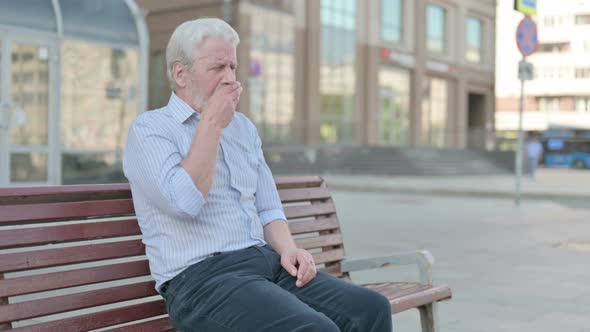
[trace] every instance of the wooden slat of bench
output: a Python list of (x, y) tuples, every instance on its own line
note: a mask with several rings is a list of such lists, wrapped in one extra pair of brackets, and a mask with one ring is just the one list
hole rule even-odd
[(326, 188), (318, 187), (320, 188), (307, 188), (287, 189), (283, 189), (279, 190), (279, 195), (283, 203), (287, 203), (307, 201), (314, 200), (325, 200), (331, 197), (329, 190)]
[(21, 199), (24, 199), (36, 196), (47, 196), (58, 197), (64, 195), (100, 195), (120, 193), (130, 193), (130, 186), (126, 183), (118, 183), (116, 184), (103, 184), (81, 185), (67, 185), (53, 186), (31, 187), (12, 187), (0, 188), (0, 202), (3, 202), (7, 198), (17, 197)]
[(343, 275), (343, 273), (341, 271), (340, 264), (338, 263), (325, 267), (321, 268), (318, 270), (329, 274), (336, 277), (342, 277)]
[(163, 300), (159, 300), (102, 311), (48, 322), (17, 328), (10, 331), (17, 332), (31, 332), (48, 331), (71, 332), (87, 331), (125, 323), (161, 315), (166, 314), (165, 304)]
[(317, 176), (283, 176), (281, 177), (276, 177), (275, 180), (278, 189), (300, 188), (311, 187), (317, 187), (321, 186), (324, 181), (321, 177)]
[(304, 249), (311, 249), (332, 246), (343, 245), (343, 240), (341, 234), (329, 234), (331, 235), (316, 236), (312, 237), (295, 239), (295, 241), (298, 247)]
[(333, 217), (333, 218), (318, 219), (310, 221), (296, 221), (288, 223), (290, 230), (291, 234), (296, 235), (298, 234), (309, 233), (339, 229), (339, 223), (337, 218)]
[(102, 289), (35, 300), (11, 304), (0, 306), (0, 322), (9, 322), (60, 313), (97, 306), (153, 296), (158, 294), (154, 287), (155, 283), (152, 281), (138, 283)]
[(341, 261), (344, 257), (344, 250), (342, 249), (334, 249), (336, 250), (331, 250), (320, 252), (322, 253), (317, 253), (313, 254), (314, 260), (316, 264), (321, 264), (333, 262), (337, 261)]
[(110, 330), (110, 332), (144, 332), (148, 331), (152, 332), (163, 332), (174, 331), (175, 329), (172, 324), (169, 318), (165, 317), (166, 318), (161, 318), (149, 321), (131, 325), (126, 326)]
[(96, 283), (136, 277), (150, 275), (149, 265), (147, 260), (136, 261), (109, 265), (74, 270), (21, 277), (0, 280), (0, 298), (10, 296), (21, 295), (70, 287), (86, 285)]
[(143, 255), (145, 251), (143, 243), (139, 240), (131, 240), (127, 241), (122, 241), (78, 246), (22, 252), (4, 254), (0, 255), (0, 273), (11, 272), (64, 265), (110, 259)]
[(0, 249), (14, 248), (55, 243), (59, 243), (94, 239), (136, 235), (142, 235), (136, 219), (126, 219), (103, 222), (96, 222), (77, 224), (15, 229), (0, 231)]
[(133, 203), (131, 199), (112, 199), (114, 200), (52, 203), (34, 204), (8, 205), (4, 206), (0, 209), (0, 226), (5, 225), (10, 225), (25, 224), (35, 222), (45, 222), (78, 219), (101, 216), (126, 215), (134, 213)]
[(285, 214), (288, 219), (294, 219), (308, 217), (326, 215), (334, 214), (336, 211), (334, 204), (330, 203), (322, 203), (320, 204), (306, 205), (290, 206), (284, 207)]
[(392, 310), (394, 314), (430, 303), (451, 298), (451, 290), (446, 286), (437, 286), (423, 285), (416, 283), (384, 283), (380, 284), (363, 285), (366, 287), (374, 290), (382, 294), (388, 298), (392, 305)]

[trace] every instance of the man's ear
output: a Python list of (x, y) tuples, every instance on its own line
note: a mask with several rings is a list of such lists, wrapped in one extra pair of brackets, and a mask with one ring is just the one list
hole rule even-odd
[(176, 83), (177, 87), (182, 88), (186, 87), (186, 86), (188, 82), (188, 68), (184, 65), (180, 63), (176, 62), (173, 66), (172, 71), (172, 75), (173, 79)]

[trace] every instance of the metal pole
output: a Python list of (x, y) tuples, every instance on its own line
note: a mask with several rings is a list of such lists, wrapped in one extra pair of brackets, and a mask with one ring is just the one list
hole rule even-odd
[[(518, 140), (517, 145), (515, 162), (516, 174), (516, 184), (515, 202), (517, 206), (520, 206), (521, 194), (522, 161), (523, 143), (523, 119), (524, 97), (524, 80), (521, 79), (521, 89), (519, 105), (518, 128)], [(524, 56), (523, 59), (524, 62)]]

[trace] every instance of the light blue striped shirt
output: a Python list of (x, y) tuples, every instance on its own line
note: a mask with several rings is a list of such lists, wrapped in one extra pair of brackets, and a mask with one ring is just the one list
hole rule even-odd
[(185, 269), (215, 253), (242, 249), (251, 246), (265, 244), (263, 226), (277, 219), (286, 220), (272, 174), (263, 157), (260, 138), (254, 125), (242, 114), (237, 112), (229, 125), (222, 132), (218, 154), (215, 178), (206, 200), (186, 171), (180, 165), (190, 148), (200, 120), (200, 113), (195, 112), (188, 104), (172, 93), (168, 106), (141, 114), (131, 125), (123, 160), (123, 169), (131, 187), (136, 214), (141, 229), (152, 276), (155, 280), (157, 290), (166, 281), (171, 279)]

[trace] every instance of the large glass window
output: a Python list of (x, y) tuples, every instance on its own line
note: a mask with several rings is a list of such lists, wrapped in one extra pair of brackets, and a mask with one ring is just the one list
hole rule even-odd
[(481, 20), (473, 17), (468, 17), (466, 23), (466, 60), (470, 62), (477, 63), (482, 62), (482, 53), (483, 25)]
[(410, 74), (407, 70), (395, 68), (382, 68), (379, 73), (380, 97), (380, 107), (378, 121), (380, 143), (384, 145), (407, 145), (409, 141), (410, 109)]
[(383, 41), (395, 43), (399, 43), (402, 41), (403, 31), (403, 0), (381, 0), (381, 37)]
[(449, 89), (447, 80), (435, 78), (430, 78), (426, 80), (425, 89), (425, 93), (422, 102), (422, 144), (440, 147), (444, 147), (446, 143), (448, 103)]
[(426, 8), (426, 23), (427, 27), (426, 32), (426, 46), (429, 51), (435, 53), (446, 53), (446, 36), (447, 14), (446, 9), (440, 6), (432, 4), (428, 4)]
[(590, 112), (590, 97), (577, 97), (575, 100), (575, 110), (581, 113), (585, 113)]
[(291, 2), (284, 2), (280, 9), (257, 6), (252, 6), (250, 63), (248, 83), (251, 118), (258, 128), (263, 141), (273, 143), (294, 143), (294, 137), (295, 127), (301, 125), (303, 119), (294, 119), (294, 100), (295, 80), (294, 65), (295, 21), (293, 5)]
[(81, 171), (88, 169), (101, 169), (103, 174), (116, 173), (120, 176), (112, 176), (112, 181), (123, 180), (121, 172), (121, 154), (127, 138), (127, 131), (137, 112), (138, 95), (137, 91), (138, 73), (138, 54), (136, 49), (119, 49), (80, 41), (66, 40), (63, 46), (63, 55), (61, 113), (61, 140), (64, 152), (62, 163), (63, 180), (64, 184), (92, 181), (90, 173)]
[(321, 57), (320, 80), (321, 106), (321, 116), (320, 133), (323, 142), (332, 143), (351, 143), (355, 141), (355, 126), (354, 122), (355, 100), (355, 77), (356, 39), (355, 35), (356, 23), (356, 17), (355, 0), (321, 0)]
[(539, 110), (545, 112), (559, 112), (560, 108), (560, 104), (559, 99), (558, 97), (542, 97), (540, 98), (539, 99)]

